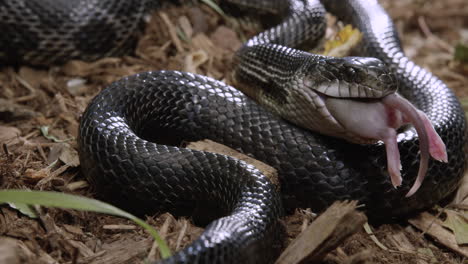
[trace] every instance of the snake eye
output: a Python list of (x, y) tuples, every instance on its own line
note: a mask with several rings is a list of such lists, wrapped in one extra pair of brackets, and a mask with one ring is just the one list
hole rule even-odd
[(356, 74), (356, 70), (354, 68), (350, 67), (349, 67), (347, 68), (346, 69), (346, 74), (349, 76), (354, 76)]
[(365, 74), (362, 69), (357, 68), (353, 67), (347, 67), (345, 71), (346, 76), (346, 80), (351, 83), (360, 83), (364, 82), (365, 78), (366, 78)]

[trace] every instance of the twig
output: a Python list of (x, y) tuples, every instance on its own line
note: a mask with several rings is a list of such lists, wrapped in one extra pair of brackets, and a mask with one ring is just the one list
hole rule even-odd
[[(162, 239), (166, 239), (167, 234), (170, 226), (173, 221), (173, 219), (172, 215), (168, 214), (167, 215), (165, 221), (162, 226), (159, 230), (159, 233)], [(158, 252), (157, 250), (159, 246), (158, 247), (158, 243), (154, 242), (147, 257), (148, 260), (155, 260), (156, 258), (156, 254), (158, 254)]]
[(159, 14), (163, 21), (166, 25), (169, 31), (169, 33), (171, 37), (171, 39), (175, 46), (178, 52), (183, 52), (184, 50), (182, 46), (181, 42), (177, 35), (177, 33), (175, 27), (170, 20), (166, 14), (162, 12), (159, 13)]
[(37, 96), (37, 92), (36, 91), (32, 86), (32, 85), (18, 75), (16, 74), (13, 75), (17, 81), (30, 91), (30, 94), (29, 94), (25, 96), (18, 97), (14, 99), (14, 102), (22, 102), (29, 101), (33, 99)]
[(187, 229), (187, 220), (184, 220), (183, 223), (182, 228), (179, 233), (177, 238), (176, 245), (176, 249), (177, 251), (180, 247), (182, 240), (186, 233)]

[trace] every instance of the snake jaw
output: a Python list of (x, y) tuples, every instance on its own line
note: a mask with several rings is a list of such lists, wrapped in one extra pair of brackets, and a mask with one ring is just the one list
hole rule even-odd
[[(412, 187), (406, 195), (408, 197), (414, 194), (420, 187), (425, 177), (428, 168), (429, 156), (437, 160), (445, 162), (448, 160), (445, 145), (434, 129), (430, 121), (424, 113), (416, 108), (405, 99), (395, 93), (390, 95), (385, 96), (382, 100), (362, 101), (349, 99), (331, 98), (326, 98), (326, 104), (329, 111), (340, 124), (354, 137), (344, 138), (351, 142), (362, 143), (371, 140), (382, 140), (385, 145), (387, 156), (387, 168), (393, 187), (401, 186), (402, 180), (400, 171), (401, 169), (400, 154), (398, 148), (396, 129), (407, 123), (412, 124), (418, 133), (420, 152), (420, 164), (417, 177)], [(349, 113), (358, 113), (350, 117)]]

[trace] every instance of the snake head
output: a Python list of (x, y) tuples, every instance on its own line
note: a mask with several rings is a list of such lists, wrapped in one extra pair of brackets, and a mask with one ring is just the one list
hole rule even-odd
[(396, 92), (398, 85), (397, 78), (385, 64), (379, 59), (367, 57), (348, 57), (340, 58), (320, 57), (314, 63), (310, 63), (303, 73), (304, 75), (304, 85), (317, 92), (330, 97), (343, 98), (366, 98), (371, 99), (382, 98), (389, 94)]
[[(340, 137), (354, 143), (367, 144), (381, 140), (385, 145), (387, 156), (387, 165), (392, 184), (396, 187), (402, 184), (400, 156), (397, 141), (397, 129), (406, 124), (412, 124), (418, 133), (420, 144), (420, 166), (417, 178), (407, 196), (413, 195), (421, 186), (428, 168), (429, 155), (440, 161), (447, 162), (447, 156), (445, 144), (436, 132), (427, 116), (408, 101), (396, 93), (397, 87), (397, 78), (380, 60), (371, 58), (347, 57), (345, 58), (329, 59), (321, 61), (303, 76), (303, 97), (312, 99), (309, 107), (322, 116), (322, 120), (301, 118), (298, 123), (303, 126), (326, 135)], [(302, 105), (306, 105), (305, 101)]]

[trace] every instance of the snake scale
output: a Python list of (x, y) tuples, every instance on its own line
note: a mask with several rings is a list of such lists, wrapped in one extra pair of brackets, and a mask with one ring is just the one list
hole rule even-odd
[[(126, 77), (112, 84), (93, 99), (82, 117), (79, 134), (80, 157), (82, 170), (101, 197), (119, 206), (140, 214), (158, 211), (170, 211), (177, 214), (208, 213), (215, 219), (195, 242), (162, 263), (268, 263), (273, 261), (279, 251), (271, 248), (281, 244), (282, 236), (280, 219), (285, 208), (306, 207), (321, 210), (337, 200), (358, 199), (369, 214), (377, 218), (402, 216), (431, 206), (455, 190), (465, 170), (467, 135), (465, 118), (460, 104), (450, 89), (440, 80), (405, 56), (392, 21), (376, 0), (322, 0), (326, 9), (345, 22), (353, 24), (363, 33), (361, 51), (363, 55), (380, 59), (332, 59), (300, 51), (293, 48), (317, 42), (323, 36), (325, 8), (316, 0), (227, 0), (228, 4), (273, 14), (283, 18), (281, 23), (249, 40), (237, 54), (234, 79), (241, 86), (257, 86), (263, 89), (267, 109), (288, 104), (289, 92), (281, 86), (301, 82), (313, 83), (338, 76), (348, 81), (360, 78), (363, 71), (377, 77), (372, 82), (378, 85), (388, 84), (394, 76), (399, 82), (399, 92), (425, 113), (447, 147), (448, 163), (430, 160), (425, 181), (414, 195), (405, 197), (419, 171), (418, 136), (413, 128), (400, 129), (398, 136), (403, 182), (399, 188), (394, 188), (388, 176), (384, 143), (357, 144), (303, 129), (271, 113), (231, 86), (204, 76), (174, 71), (148, 72)], [(122, 54), (134, 46), (136, 36), (146, 12), (158, 4), (151, 1), (86, 0), (79, 1), (57, 0), (26, 1), (2, 0), (0, 6), (2, 34), (0, 38), (0, 61), (10, 64), (50, 65), (77, 58), (89, 60)], [(177, 147), (182, 140), (197, 140), (206, 138), (223, 143), (269, 164), (278, 170), (281, 183), (281, 195), (265, 176), (251, 165), (227, 156)], [(394, 92), (395, 86), (370, 90), (373, 95)], [(283, 116), (295, 112), (297, 108), (285, 108)], [(383, 62), (392, 72), (380, 71)], [(352, 96), (353, 87), (349, 86), (347, 98)], [(247, 87), (246, 93), (256, 97)]]

